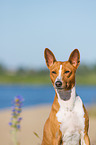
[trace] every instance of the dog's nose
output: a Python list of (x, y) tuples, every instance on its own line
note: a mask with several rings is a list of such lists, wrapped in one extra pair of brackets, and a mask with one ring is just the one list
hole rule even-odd
[(56, 87), (61, 87), (62, 86), (62, 82), (60, 81), (56, 81), (55, 83)]

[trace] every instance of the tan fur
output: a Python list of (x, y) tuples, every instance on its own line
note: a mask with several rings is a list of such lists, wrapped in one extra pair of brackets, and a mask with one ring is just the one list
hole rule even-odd
[(46, 122), (44, 128), (44, 130), (43, 135), (44, 133), (42, 145), (59, 145), (60, 144), (62, 135), (60, 131), (60, 126), (58, 120), (57, 122), (56, 113), (58, 112), (59, 108), (59, 104), (57, 98), (57, 96), (55, 96), (53, 104), (51, 110), (49, 117)]
[(84, 138), (86, 145), (90, 145), (90, 140), (88, 134), (89, 123), (89, 119), (87, 111), (84, 106), (83, 104), (84, 113), (86, 114), (84, 114), (85, 122), (84, 134)]
[[(63, 62), (59, 61), (56, 61), (56, 59), (53, 53), (47, 48), (46, 48), (44, 52), (45, 60), (46, 60), (46, 64), (50, 71), (50, 78), (55, 89), (55, 85), (54, 83), (59, 73), (59, 69), (61, 64), (62, 66), (62, 88), (66, 89), (64, 90), (69, 90), (73, 88), (75, 85), (75, 74), (76, 70), (78, 67), (80, 63), (80, 54), (78, 50), (79, 49), (75, 49), (71, 54), (68, 61)], [(54, 100), (54, 101), (52, 105), (51, 111), (47, 120), (44, 126), (43, 135), (42, 145), (63, 145), (62, 140), (62, 134), (60, 130), (60, 124), (57, 119), (56, 115), (59, 110), (60, 107), (58, 101), (57, 95), (56, 93)], [(86, 145), (90, 145), (90, 143), (88, 135), (88, 131), (89, 121), (88, 114), (83, 104), (84, 113), (85, 112), (84, 116), (85, 120), (84, 137), (84, 138)], [(80, 145), (81, 145), (81, 139), (80, 141)], [(68, 71), (68, 73), (65, 72)]]

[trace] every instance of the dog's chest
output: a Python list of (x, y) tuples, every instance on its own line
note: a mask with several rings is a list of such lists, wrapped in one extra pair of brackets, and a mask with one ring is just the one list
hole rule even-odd
[(60, 122), (60, 129), (62, 133), (62, 138), (64, 145), (79, 145), (80, 133), (81, 131), (84, 132), (84, 114), (82, 102), (79, 96), (75, 98), (77, 99), (76, 100), (75, 103), (73, 107), (73, 109), (68, 106), (70, 106), (70, 102), (69, 100), (69, 104), (66, 105), (64, 101), (64, 104), (62, 101), (62, 104), (59, 100), (60, 107), (59, 110), (56, 115), (58, 122)]

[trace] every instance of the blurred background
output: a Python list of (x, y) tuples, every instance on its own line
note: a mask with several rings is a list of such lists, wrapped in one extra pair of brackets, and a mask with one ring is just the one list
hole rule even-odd
[(96, 110), (95, 106), (96, 102), (96, 1), (84, 0), (77, 1), (77, 0), (43, 0), (4, 0), (0, 2), (0, 110), (5, 109), (9, 107), (14, 96), (19, 95), (23, 96), (25, 100), (24, 103), (24, 107), (34, 106), (42, 104), (52, 104), (54, 98), (55, 92), (53, 87), (52, 87), (49, 75), (49, 71), (45, 64), (44, 55), (44, 50), (46, 47), (52, 50), (55, 55), (57, 60), (64, 61), (68, 60), (69, 55), (73, 49), (78, 48), (80, 52), (81, 62), (76, 74), (77, 93), (80, 95), (85, 105), (89, 107), (89, 115), (95, 117), (96, 115)]
[[(23, 86), (23, 89), (30, 89), (32, 92), (29, 94), (24, 95), (23, 91), (17, 94), (23, 95), (28, 98), (29, 95), (35, 97), (32, 94), (33, 85), (34, 87), (43, 85), (44, 88), (45, 85), (51, 85), (49, 74), (49, 71), (46, 66), (44, 58), (44, 49), (47, 47), (52, 50), (55, 55), (57, 60), (64, 61), (68, 60), (69, 55), (74, 48), (78, 48), (80, 52), (81, 56), (81, 63), (77, 71), (76, 78), (77, 85), (82, 88), (82, 85), (87, 86), (91, 86), (92, 92), (90, 93), (90, 87), (87, 87), (88, 89), (83, 96), (87, 96), (89, 100), (91, 99), (91, 103), (96, 102), (95, 92), (96, 78), (96, 39), (95, 41), (96, 35), (96, 2), (87, 0), (83, 1), (84, 0), (78, 1), (74, 0), (74, 1), (69, 0), (67, 1), (63, 0), (57, 1), (59, 0), (48, 1), (43, 0), (37, 1), (39, 0), (33, 1), (27, 0), (19, 1), (5, 0), (0, 2), (0, 62), (0, 76), (1, 92), (2, 88), (6, 90), (1, 93), (5, 93), (8, 89), (13, 89), (13, 95), (8, 92), (12, 93), (12, 90), (8, 91), (6, 98), (9, 94), (10, 97), (16, 95), (14, 89), (18, 88)], [(42, 102), (44, 96), (40, 101), (40, 103), (48, 103), (53, 100)], [(94, 91), (95, 93), (90, 97), (89, 92), (91, 95)], [(53, 94), (55, 89), (52, 88)], [(41, 88), (43, 89), (41, 92), (46, 89)], [(32, 86), (32, 89), (29, 88)], [(7, 104), (4, 106), (7, 107)], [(1, 95), (3, 98), (3, 94)], [(27, 87), (24, 86), (27, 85)]]

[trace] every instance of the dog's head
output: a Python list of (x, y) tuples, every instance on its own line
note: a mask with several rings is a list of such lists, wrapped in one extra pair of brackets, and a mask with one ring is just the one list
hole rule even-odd
[(76, 49), (71, 53), (69, 58), (68, 61), (60, 62), (62, 61), (57, 61), (53, 53), (47, 48), (45, 48), (44, 55), (46, 62), (46, 64), (50, 71), (50, 77), (53, 85), (55, 89), (61, 89), (68, 90), (72, 89), (75, 85), (75, 73), (80, 63), (80, 54), (78, 50), (79, 49)]

